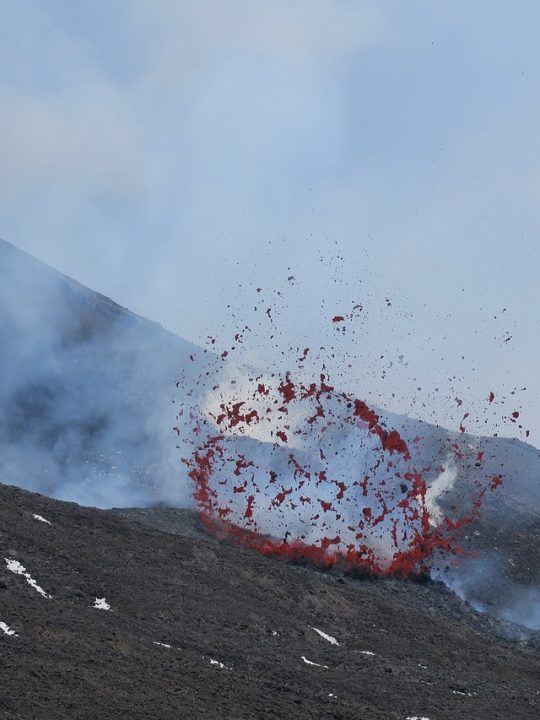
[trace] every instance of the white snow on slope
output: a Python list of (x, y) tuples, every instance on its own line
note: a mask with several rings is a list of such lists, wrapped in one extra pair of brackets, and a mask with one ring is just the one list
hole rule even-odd
[(44, 597), (51, 598), (52, 596), (46, 593), (37, 583), (26, 570), (24, 566), (18, 561), (10, 558), (5, 558), (7, 569), (16, 574), (21, 575), (26, 579), (28, 584)]
[(9, 628), (9, 627), (6, 623), (2, 622), (0, 622), (0, 629), (5, 635), (18, 637), (17, 633)]
[(110, 611), (111, 607), (108, 603), (105, 598), (96, 598), (93, 607), (96, 609), (104, 610), (106, 611)]
[(231, 670), (231, 668), (220, 662), (216, 660), (212, 659), (210, 659), (210, 663), (212, 666), (216, 666), (220, 668), (220, 669), (224, 669)]
[(328, 666), (319, 664), (311, 661), (306, 658), (305, 656), (301, 656), (302, 661), (308, 665), (312, 666), (321, 667), (327, 669), (328, 669)]
[(312, 630), (313, 630), (330, 643), (334, 645), (339, 646), (339, 642), (337, 641), (335, 637), (331, 636), (320, 630), (312, 626), (310, 626)]
[(32, 517), (37, 521), (51, 525), (52, 523), (46, 519), (42, 516), (38, 514), (33, 514)]
[(360, 653), (358, 654), (362, 654), (368, 656), (375, 656), (375, 653), (371, 651), (367, 650), (363, 650), (358, 652)]
[(170, 649), (173, 647), (169, 644), (163, 643), (161, 642), (153, 641), (153, 644), (159, 646)]
[(406, 720), (430, 720), (429, 718), (424, 716), (420, 717), (421, 716), (407, 716)]

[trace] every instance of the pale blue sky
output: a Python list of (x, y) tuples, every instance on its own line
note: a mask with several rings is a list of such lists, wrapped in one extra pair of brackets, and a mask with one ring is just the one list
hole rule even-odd
[[(531, 1), (349, 0), (91, 0), (2, 0), (0, 10), (0, 235), (91, 287), (195, 341), (225, 326), (225, 335), (236, 330), (225, 305), (243, 308), (253, 305), (254, 287), (280, 288), (292, 267), (300, 283), (289, 292), (280, 317), (282, 341), (300, 346), (327, 343), (333, 331), (326, 317), (356, 298), (366, 305), (366, 323), (342, 347), (356, 357), (344, 371), (343, 383), (379, 404), (454, 427), (460, 418), (444, 396), (463, 395), (483, 424), (483, 399), (491, 388), (500, 396), (517, 386), (528, 386), (516, 402), (537, 446), (540, 429), (539, 319), (540, 225), (540, 4)], [(251, 358), (257, 362), (271, 353), (262, 328)], [(491, 412), (488, 430), (510, 406)], [(408, 366), (396, 361), (404, 353)]]

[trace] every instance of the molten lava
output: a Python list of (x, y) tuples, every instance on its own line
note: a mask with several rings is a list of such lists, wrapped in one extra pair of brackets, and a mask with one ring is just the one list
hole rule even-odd
[[(470, 513), (433, 522), (426, 499), (428, 484), (424, 476), (431, 468), (416, 469), (412, 451), (397, 430), (385, 428), (377, 412), (361, 400), (336, 391), (321, 373), (318, 383), (305, 384), (294, 381), (291, 371), (271, 384), (252, 379), (253, 388), (242, 398), (220, 403), (220, 413), (206, 419), (207, 435), (196, 439), (191, 457), (183, 459), (194, 485), (194, 497), (205, 525), (215, 533), (267, 555), (278, 555), (297, 560), (304, 559), (324, 567), (338, 565), (377, 574), (413, 575), (428, 572), (434, 556), (464, 554), (452, 533), (477, 516), (486, 490), (495, 490), (503, 480), (499, 476), (486, 479), (486, 486), (478, 488)], [(254, 425), (263, 426), (268, 439), (262, 443), (249, 438)]]

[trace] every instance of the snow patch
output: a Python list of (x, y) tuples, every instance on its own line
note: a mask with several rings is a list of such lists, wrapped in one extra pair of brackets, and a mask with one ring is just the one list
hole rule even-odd
[(173, 647), (169, 644), (164, 643), (155, 641), (154, 640), (153, 644), (159, 646), (164, 647), (170, 649)]
[(112, 607), (108, 603), (105, 598), (96, 598), (93, 607), (96, 609), (104, 610), (106, 611), (110, 611)]
[(305, 656), (301, 656), (302, 661), (308, 665), (312, 666), (321, 667), (327, 669), (328, 669), (328, 666), (319, 664), (311, 661), (306, 658)]
[(51, 525), (52, 523), (46, 519), (42, 516), (38, 514), (33, 514), (32, 517), (37, 521)]
[(37, 583), (26, 570), (24, 566), (18, 561), (10, 558), (5, 558), (7, 569), (15, 574), (22, 575), (26, 580), (28, 584), (32, 587), (40, 594), (45, 597), (50, 599), (52, 596), (46, 593)]
[(218, 667), (221, 669), (231, 670), (231, 668), (220, 662), (216, 660), (212, 659), (210, 659), (210, 665)]
[(17, 633), (13, 630), (11, 630), (9, 626), (5, 623), (4, 622), (0, 622), (0, 629), (5, 635), (10, 636), (18, 637)]
[(312, 626), (310, 626), (312, 630), (313, 630), (323, 638), (333, 645), (339, 646), (339, 642), (337, 641), (335, 637), (331, 636), (320, 630)]
[(359, 653), (367, 656), (373, 656), (377, 655), (373, 652), (368, 650), (361, 650), (363, 651), (358, 651)]

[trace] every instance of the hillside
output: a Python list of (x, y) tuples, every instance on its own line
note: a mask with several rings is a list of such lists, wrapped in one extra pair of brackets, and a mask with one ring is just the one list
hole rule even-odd
[[(359, 581), (287, 564), (217, 542), (197, 531), (192, 518), (188, 534), (169, 534), (118, 517), (106, 511), (85, 508), (0, 485), (0, 640), (2, 656), (1, 716), (7, 720), (113, 718), (239, 718), (335, 718), (341, 720), (404, 720), (415, 717), (443, 720), (456, 718), (532, 720), (538, 718), (540, 662), (537, 640), (504, 640), (505, 626), (492, 625), (437, 583), (417, 584), (395, 580)], [(22, 575), (21, 565), (45, 596)]]
[(56, 497), (104, 507), (127, 503), (145, 505), (154, 502), (185, 503), (190, 499), (185, 486), (177, 482), (178, 455), (172, 433), (176, 411), (172, 401), (180, 395), (174, 384), (192, 370), (189, 356), (196, 352), (201, 358), (193, 372), (201, 372), (203, 351), (153, 323), (131, 313), (109, 299), (91, 291), (8, 244), (0, 240), (0, 438), (0, 479)]

